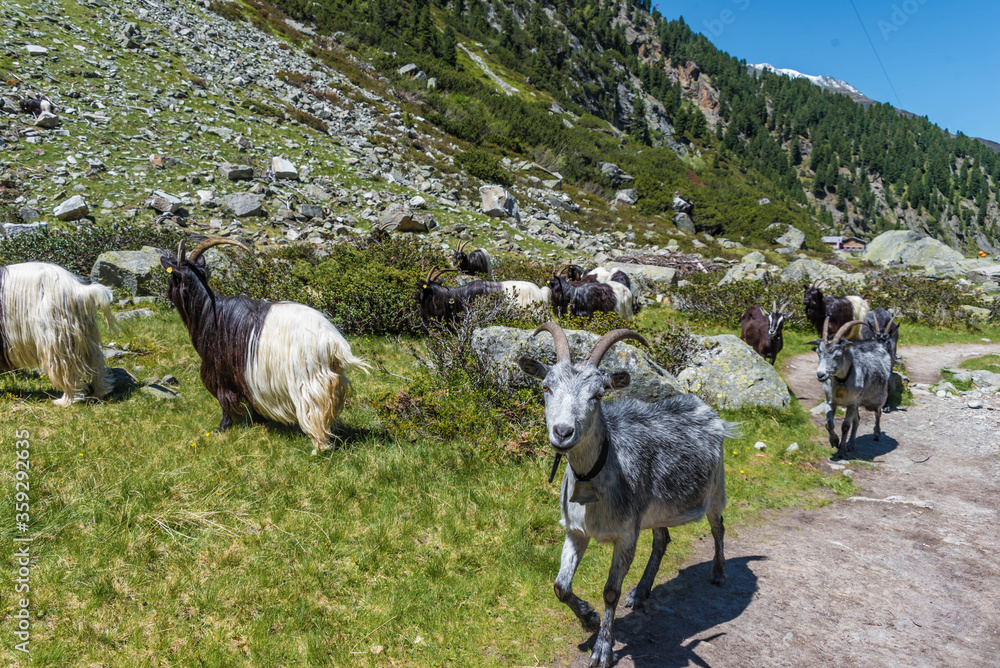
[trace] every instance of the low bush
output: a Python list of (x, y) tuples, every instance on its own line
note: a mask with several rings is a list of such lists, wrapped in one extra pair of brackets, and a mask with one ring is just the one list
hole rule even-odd
[(495, 156), (479, 149), (471, 149), (455, 156), (455, 162), (468, 173), (490, 184), (498, 184), (508, 187), (514, 183), (513, 176), (506, 170), (501, 167), (499, 159)]
[(723, 285), (718, 284), (718, 275), (703, 274), (691, 276), (692, 285), (677, 288), (673, 295), (673, 307), (682, 312), (695, 322), (705, 324), (740, 329), (739, 318), (749, 306), (759, 305), (770, 311), (772, 302), (782, 303), (787, 301), (790, 314), (785, 323), (786, 328), (800, 329), (810, 327), (805, 317), (801, 285), (775, 280), (742, 280)]
[(171, 249), (175, 248), (181, 237), (174, 233), (160, 231), (150, 227), (113, 224), (105, 226), (85, 226), (73, 231), (51, 230), (47, 233), (23, 235), (0, 241), (0, 266), (22, 262), (43, 261), (57, 264), (79, 275), (88, 276), (98, 256), (106, 251), (123, 250), (137, 250), (144, 246)]
[(445, 261), (439, 252), (405, 235), (394, 235), (377, 244), (367, 239), (357, 239), (333, 245), (326, 256), (320, 256), (311, 245), (295, 245), (237, 260), (237, 269), (228, 277), (220, 277), (219, 288), (222, 293), (243, 294), (259, 299), (296, 301), (313, 307), (325, 313), (342, 332), (350, 334), (394, 334), (415, 333), (419, 331), (418, 309), (415, 300), (416, 284), (434, 264), (445, 266)]
[(995, 321), (997, 313), (995, 307), (976, 293), (966, 291), (952, 281), (931, 279), (926, 277), (887, 271), (875, 271), (868, 274), (866, 286), (861, 293), (873, 309), (879, 306), (886, 308), (895, 314), (901, 314), (905, 319), (933, 327), (948, 327), (963, 326), (974, 328), (972, 314), (961, 306), (970, 306), (991, 309), (991, 320)]

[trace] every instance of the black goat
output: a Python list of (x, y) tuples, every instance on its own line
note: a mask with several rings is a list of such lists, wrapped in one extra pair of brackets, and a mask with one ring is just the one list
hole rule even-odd
[[(867, 302), (859, 296), (833, 297), (823, 295), (820, 287), (827, 279), (819, 279), (810, 284), (803, 284), (805, 313), (808, 320), (813, 326), (820, 337), (826, 339), (838, 332), (843, 324), (852, 320), (862, 321), (870, 309)], [(845, 338), (858, 339), (861, 335), (861, 327), (859, 325), (852, 328)], [(829, 319), (828, 331), (824, 331), (824, 323)]]
[(466, 254), (465, 247), (469, 242), (466, 241), (459, 244), (452, 258), (452, 264), (461, 272), (471, 275), (479, 274), (483, 275), (488, 279), (492, 279), (493, 270), (491, 257), (485, 249), (478, 249)]
[(896, 316), (883, 307), (878, 307), (865, 316), (864, 322), (867, 327), (862, 328), (861, 340), (875, 340), (882, 344), (890, 354), (891, 362), (895, 364), (899, 333), (899, 323), (895, 321)]
[(783, 347), (783, 323), (788, 314), (784, 313), (788, 303), (783, 303), (779, 308), (773, 301), (772, 306), (772, 311), (769, 315), (761, 306), (749, 306), (740, 319), (741, 327), (740, 338), (750, 346), (773, 366), (779, 353)]
[(584, 280), (584, 272), (581, 266), (575, 265), (565, 265), (563, 269), (567, 278), (571, 281), (575, 282)]
[(627, 318), (632, 317), (632, 306), (631, 299), (621, 301), (612, 286), (604, 283), (571, 282), (562, 276), (555, 275), (550, 279), (548, 284), (552, 291), (552, 303), (558, 314), (563, 316), (567, 311), (574, 316), (590, 317), (596, 312), (616, 312)]
[(400, 223), (389, 222), (385, 223), (378, 223), (374, 225), (370, 240), (376, 242), (382, 242), (388, 239), (390, 232), (398, 227)]

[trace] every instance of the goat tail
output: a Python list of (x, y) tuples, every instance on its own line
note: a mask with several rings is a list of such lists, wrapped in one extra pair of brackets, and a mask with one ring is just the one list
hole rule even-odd
[(346, 373), (354, 368), (369, 373), (371, 365), (352, 354), (350, 345), (337, 329), (319, 311), (297, 303), (277, 303), (272, 306), (250, 351), (245, 376), (256, 409), (266, 417), (287, 424), (298, 424), (311, 439), (317, 449), (326, 449), (333, 425), (350, 393), (351, 385)]
[(742, 438), (742, 423), (738, 422), (733, 422), (723, 421), (724, 430), (723, 434), (725, 438), (734, 439)]

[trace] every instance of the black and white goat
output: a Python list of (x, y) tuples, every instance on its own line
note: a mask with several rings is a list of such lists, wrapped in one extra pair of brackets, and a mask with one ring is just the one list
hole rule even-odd
[(597, 312), (615, 312), (627, 319), (633, 318), (633, 296), (628, 288), (617, 282), (606, 283), (600, 282), (571, 282), (564, 277), (556, 274), (549, 280), (548, 285), (551, 290), (551, 296), (553, 307), (560, 316), (568, 312), (576, 316), (588, 317)]
[(353, 355), (349, 344), (337, 329), (319, 311), (298, 303), (258, 301), (241, 296), (217, 297), (208, 285), (208, 274), (203, 253), (214, 245), (231, 244), (250, 252), (249, 248), (234, 240), (213, 237), (198, 245), (186, 257), (183, 240), (179, 245), (176, 259), (161, 257), (161, 263), (170, 275), (167, 296), (177, 309), (202, 362), (200, 375), (205, 387), (219, 401), (222, 411), (218, 432), (226, 431), (236, 419), (261, 417), (285, 424), (297, 424), (312, 440), (316, 450), (327, 449), (332, 427), (351, 388), (346, 372), (351, 369), (369, 370), (369, 365)]
[[(818, 357), (817, 378), (823, 386), (829, 408), (826, 415), (826, 424), (831, 446), (838, 449), (835, 457), (839, 458), (854, 450), (857, 429), (860, 421), (860, 406), (875, 412), (874, 441), (880, 440), (880, 421), (882, 409), (886, 402), (891, 371), (891, 362), (889, 353), (882, 344), (874, 340), (862, 341), (851, 341), (844, 337), (853, 326), (864, 325), (861, 320), (853, 320), (843, 324), (832, 337), (812, 342), (817, 348)], [(834, 418), (838, 406), (846, 408), (840, 438), (835, 431)]]
[(493, 272), (492, 259), (486, 250), (481, 248), (465, 254), (465, 247), (469, 242), (461, 242), (453, 254), (452, 261), (453, 266), (463, 273), (471, 275), (483, 275), (488, 280), (492, 279)]
[(525, 307), (537, 304), (549, 304), (551, 292), (548, 287), (542, 288), (528, 281), (508, 281), (500, 282), (476, 280), (464, 285), (449, 287), (442, 285), (440, 278), (444, 273), (458, 271), (454, 269), (442, 270), (434, 266), (424, 280), (418, 285), (416, 299), (421, 311), (421, 318), (425, 327), (429, 326), (430, 320), (451, 321), (466, 309), (475, 298), (487, 294), (504, 293), (519, 306)]
[[(614, 620), (623, 582), (633, 560), (641, 529), (653, 530), (652, 553), (639, 582), (626, 598), (625, 605), (639, 610), (648, 598), (670, 538), (668, 528), (708, 517), (715, 549), (709, 581), (720, 586), (725, 580), (723, 509), (726, 503), (723, 449), (725, 438), (735, 436), (735, 425), (727, 423), (695, 395), (680, 394), (651, 404), (632, 399), (602, 402), (605, 391), (626, 387), (631, 380), (627, 372), (604, 373), (598, 368), (606, 352), (617, 342), (627, 338), (645, 342), (637, 333), (627, 329), (613, 330), (599, 339), (582, 363), (573, 364), (565, 331), (550, 321), (534, 332), (548, 331), (554, 338), (556, 362), (552, 367), (523, 356), (517, 362), (524, 373), (543, 382), (548, 439), (557, 454), (569, 458), (561, 488), (561, 523), (566, 531), (559, 573), (554, 585), (556, 596), (571, 609), (586, 629), (598, 632), (589, 665), (607, 668), (613, 660)], [(611, 569), (603, 591), (604, 616), (573, 593), (572, 580), (590, 539), (614, 544)]]
[(788, 314), (784, 312), (788, 305), (784, 303), (779, 307), (773, 301), (772, 310), (769, 314), (760, 306), (749, 306), (740, 319), (741, 327), (740, 338), (750, 346), (773, 366), (779, 353), (783, 347), (783, 324)]
[(45, 98), (30, 98), (20, 101), (20, 110), (25, 113), (30, 113), (36, 118), (43, 113), (53, 113), (53, 106), (51, 101)]
[(102, 310), (110, 330), (115, 328), (110, 311), (112, 291), (100, 284), (84, 285), (68, 271), (54, 264), (31, 262), (0, 267), (0, 371), (27, 368), (41, 367), (54, 386), (63, 392), (62, 397), (53, 401), (58, 406), (68, 406), (86, 395), (86, 379), (90, 377), (93, 397), (101, 398), (110, 390), (105, 373), (105, 363), (96, 311)]
[[(842, 324), (850, 320), (863, 321), (869, 310), (868, 302), (859, 296), (833, 297), (824, 295), (820, 289), (821, 285), (828, 279), (819, 279), (810, 284), (803, 284), (804, 292), (804, 303), (806, 318), (813, 326), (820, 337), (827, 338), (833, 333), (839, 330)], [(859, 339), (861, 335), (861, 328), (859, 324), (849, 332), (847, 337), (851, 339)], [(828, 331), (822, 332), (823, 323), (829, 319)]]

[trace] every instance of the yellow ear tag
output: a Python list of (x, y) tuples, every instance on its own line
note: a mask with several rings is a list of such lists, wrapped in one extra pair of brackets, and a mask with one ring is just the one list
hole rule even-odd
[(167, 267), (166, 270), (167, 273), (172, 273), (172, 269), (171, 267)]
[(424, 289), (427, 289), (428, 287), (427, 283), (426, 285), (425, 283), (423, 286)]

